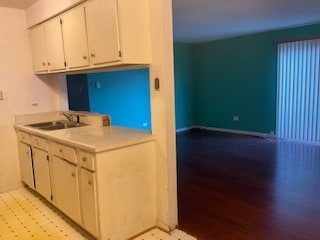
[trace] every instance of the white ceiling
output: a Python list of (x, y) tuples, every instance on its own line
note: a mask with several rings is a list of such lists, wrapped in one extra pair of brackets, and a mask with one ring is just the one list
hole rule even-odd
[(19, 9), (25, 9), (31, 5), (38, 0), (0, 0), (0, 7), (14, 8)]
[(180, 42), (190, 42), (188, 43), (202, 42), (248, 34), (252, 33), (303, 25), (314, 23), (320, 23), (320, 0), (173, 0), (174, 36), (175, 41)]
[[(185, 42), (189, 43), (202, 42), (264, 31), (304, 25), (312, 23), (320, 23), (320, 0), (172, 0), (173, 4), (174, 34), (174, 40), (178, 42)], [(0, 0), (0, 7), (8, 7), (12, 8), (25, 9), (38, 0)]]

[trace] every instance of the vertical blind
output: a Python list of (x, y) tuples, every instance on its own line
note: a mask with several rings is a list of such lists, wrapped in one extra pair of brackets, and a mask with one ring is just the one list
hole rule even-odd
[(279, 138), (295, 140), (320, 142), (320, 88), (319, 80), (320, 56), (320, 38), (313, 40), (309, 40), (278, 44), (278, 81), (277, 114), (277, 135)]

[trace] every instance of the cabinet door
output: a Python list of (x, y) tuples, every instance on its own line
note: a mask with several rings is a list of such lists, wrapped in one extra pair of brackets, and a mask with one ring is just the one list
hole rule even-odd
[(118, 25), (118, 20), (116, 0), (94, 0), (87, 3), (85, 7), (86, 11), (87, 29), (90, 54), (90, 58), (91, 64), (96, 65), (120, 60), (120, 51)]
[(62, 32), (61, 27), (60, 18), (54, 18), (46, 23), (44, 26), (45, 34), (46, 50), (48, 63), (48, 68), (50, 71), (54, 71), (61, 70), (65, 69), (65, 61), (63, 43)]
[(33, 60), (33, 67), (35, 72), (43, 72), (47, 71), (47, 63), (46, 54), (45, 39), (43, 25), (41, 25), (31, 29), (30, 35), (31, 41), (31, 45)]
[(36, 148), (32, 148), (33, 163), (34, 169), (35, 187), (36, 191), (49, 200), (51, 199), (51, 190), (50, 175), (49, 166), (48, 153), (45, 151)]
[(60, 158), (53, 156), (53, 180), (54, 196), (54, 200), (58, 208), (71, 218), (77, 222), (81, 224), (80, 217), (80, 212), (79, 193), (78, 174), (76, 166), (75, 166)]
[(70, 10), (65, 14), (61, 17), (62, 21), (62, 25), (64, 44), (65, 53), (66, 57), (67, 67), (71, 69), (74, 68), (79, 68), (89, 66), (88, 50), (87, 41), (86, 26), (84, 6), (80, 6)]
[(26, 184), (31, 188), (34, 189), (34, 185), (33, 168), (32, 158), (31, 153), (31, 146), (24, 143), (20, 142), (18, 144), (19, 151), (20, 165), (22, 181)]
[(95, 236), (98, 236), (97, 212), (96, 199), (95, 174), (85, 169), (81, 168), (80, 173), (80, 190), (81, 202), (82, 220), (84, 228), (88, 231)]

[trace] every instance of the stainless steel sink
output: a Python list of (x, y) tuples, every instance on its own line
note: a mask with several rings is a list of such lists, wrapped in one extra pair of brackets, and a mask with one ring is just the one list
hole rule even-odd
[(88, 124), (80, 123), (72, 123), (68, 121), (49, 121), (51, 122), (47, 122), (35, 123), (27, 125), (27, 126), (32, 127), (43, 130), (48, 130), (46, 131), (55, 130), (64, 129), (78, 127), (85, 126)]

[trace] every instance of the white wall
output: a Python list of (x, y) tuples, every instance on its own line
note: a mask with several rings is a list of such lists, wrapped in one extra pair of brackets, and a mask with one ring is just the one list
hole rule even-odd
[[(30, 44), (26, 27), (26, 23), (25, 12), (21, 10), (5, 8), (0, 8), (0, 89), (4, 94), (4, 100), (0, 102), (0, 191), (5, 191), (14, 187), (20, 184), (20, 172), (18, 160), (18, 155), (16, 135), (13, 127), (14, 123), (14, 115), (19, 114), (45, 112), (60, 109), (59, 86), (55, 86), (60, 82), (48, 79), (45, 76), (40, 79), (33, 74)], [(37, 103), (39, 106), (32, 106), (32, 103)]]

